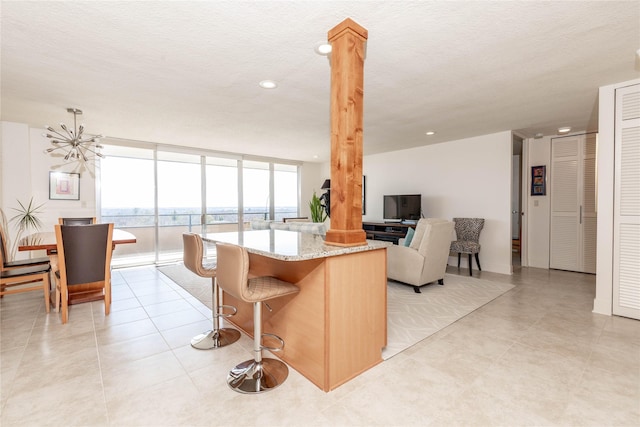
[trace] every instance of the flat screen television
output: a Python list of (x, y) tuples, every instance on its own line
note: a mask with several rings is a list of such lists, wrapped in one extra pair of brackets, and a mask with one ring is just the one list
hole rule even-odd
[(402, 221), (416, 221), (420, 219), (422, 210), (421, 209), (421, 194), (413, 194), (411, 195), (384, 195), (383, 217), (384, 221), (391, 221), (395, 222)]

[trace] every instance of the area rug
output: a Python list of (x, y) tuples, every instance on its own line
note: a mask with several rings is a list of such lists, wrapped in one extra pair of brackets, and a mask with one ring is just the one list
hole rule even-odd
[[(415, 293), (412, 287), (391, 281), (387, 283), (388, 297), (388, 328), (387, 347), (383, 348), (382, 357), (386, 360), (455, 322), (493, 300), (514, 287), (513, 285), (464, 276), (447, 274), (444, 279), (445, 285), (432, 284), (421, 288), (422, 294)], [(204, 304), (211, 308), (211, 280), (199, 277), (185, 268), (183, 263), (157, 267), (161, 272)]]

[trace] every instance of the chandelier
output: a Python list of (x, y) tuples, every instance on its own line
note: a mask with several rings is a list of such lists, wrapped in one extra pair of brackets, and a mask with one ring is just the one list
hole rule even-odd
[(46, 130), (52, 133), (44, 133), (43, 136), (49, 139), (53, 147), (46, 150), (47, 154), (60, 150), (66, 153), (64, 157), (64, 161), (77, 160), (81, 162), (86, 162), (95, 158), (95, 156), (103, 158), (104, 156), (96, 150), (104, 148), (99, 143), (99, 138), (104, 137), (101, 135), (94, 135), (84, 134), (84, 125), (77, 126), (77, 115), (83, 114), (82, 110), (75, 108), (67, 108), (68, 112), (73, 114), (74, 118), (74, 125), (73, 129), (69, 129), (64, 123), (60, 123), (60, 126), (64, 132), (59, 132), (47, 125)]

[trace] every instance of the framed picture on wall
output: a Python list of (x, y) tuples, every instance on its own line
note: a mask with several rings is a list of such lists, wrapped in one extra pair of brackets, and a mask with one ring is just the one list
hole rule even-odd
[(56, 172), (50, 171), (49, 180), (49, 200), (79, 200), (80, 188), (79, 190), (80, 180), (80, 174), (76, 173)]
[(531, 169), (531, 196), (542, 196), (546, 195), (546, 166), (542, 165), (540, 166), (533, 166)]

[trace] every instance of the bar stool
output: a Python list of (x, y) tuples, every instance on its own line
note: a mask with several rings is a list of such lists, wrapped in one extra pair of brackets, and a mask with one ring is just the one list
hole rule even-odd
[[(203, 277), (210, 277), (212, 280), (212, 307), (213, 329), (205, 332), (194, 337), (191, 341), (191, 346), (197, 349), (204, 350), (223, 347), (237, 341), (240, 337), (240, 332), (235, 329), (219, 327), (219, 317), (225, 318), (234, 315), (237, 311), (236, 307), (225, 305), (219, 305), (219, 289), (216, 278), (216, 262), (204, 263), (203, 258), (204, 254), (202, 238), (197, 234), (193, 233), (183, 233), (184, 254), (183, 257), (184, 265), (191, 271), (197, 275)], [(224, 308), (233, 310), (232, 313), (223, 313)]]
[[(284, 348), (284, 341), (277, 335), (262, 333), (262, 303), (267, 300), (293, 294), (299, 292), (299, 288), (291, 283), (267, 276), (248, 279), (249, 265), (248, 253), (245, 248), (231, 244), (217, 243), (218, 268), (217, 275), (219, 285), (223, 290), (236, 298), (253, 303), (254, 341), (253, 349), (254, 357), (235, 366), (229, 373), (227, 377), (227, 383), (234, 390), (241, 393), (259, 393), (274, 389), (285, 381), (288, 375), (288, 369), (286, 364), (277, 359), (262, 357), (262, 350), (278, 351)], [(280, 346), (276, 348), (262, 346), (262, 335), (271, 336), (280, 342)]]

